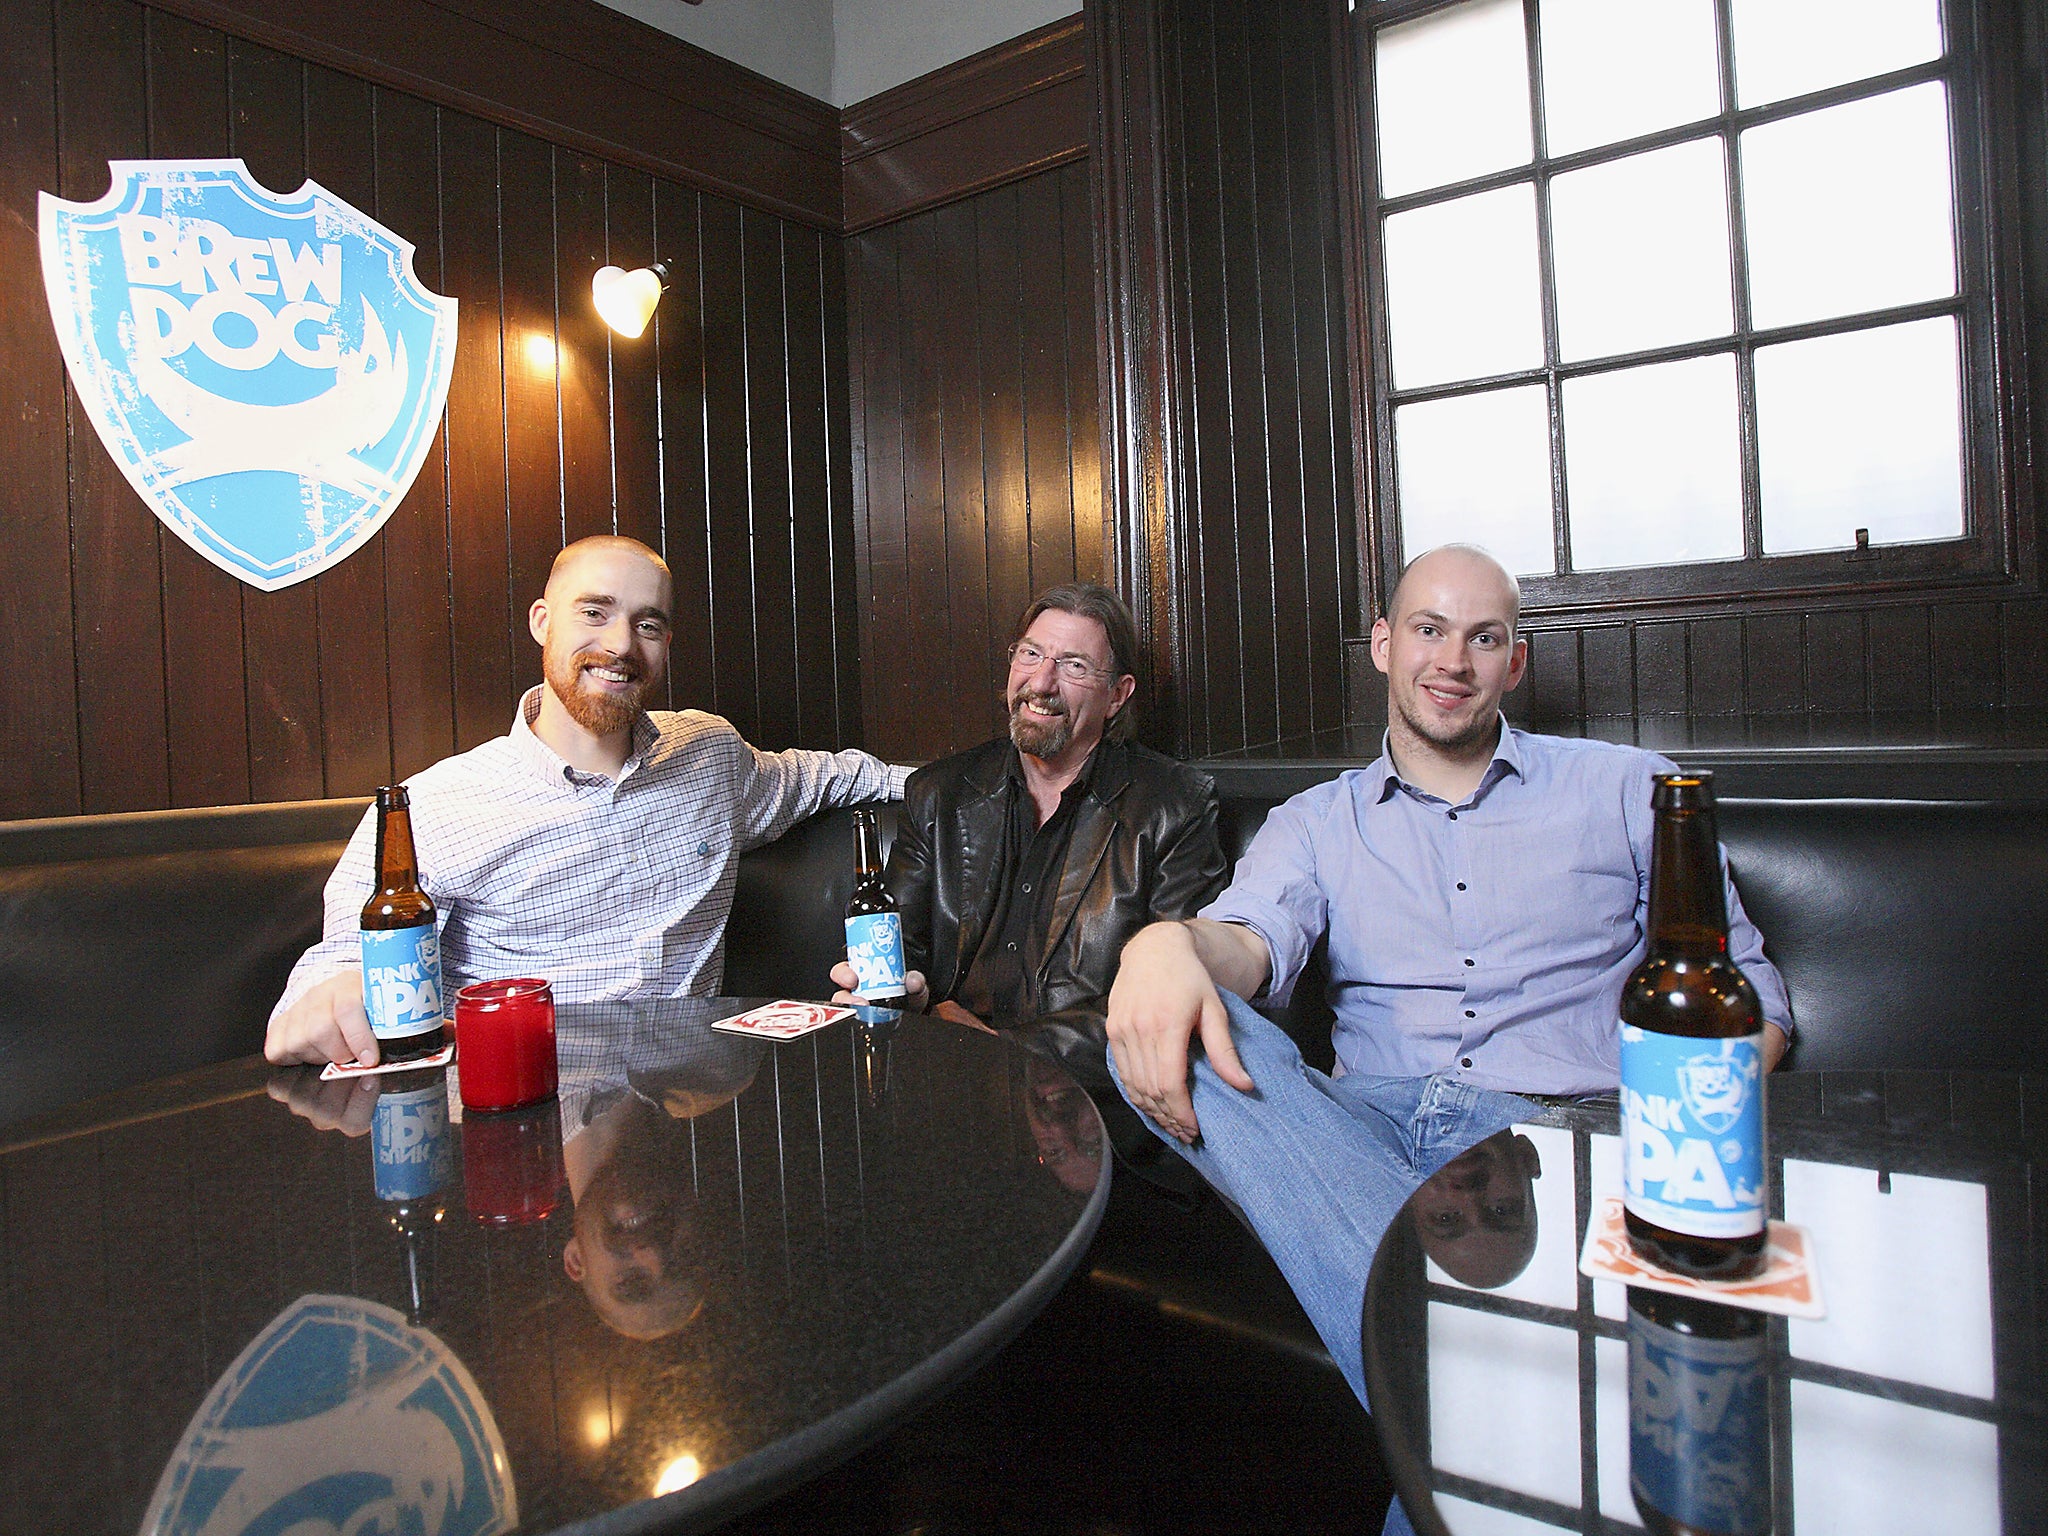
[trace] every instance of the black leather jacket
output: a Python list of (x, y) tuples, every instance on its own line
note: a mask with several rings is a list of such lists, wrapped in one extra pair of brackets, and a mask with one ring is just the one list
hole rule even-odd
[[(1036, 980), (1042, 1029), (1072, 1028), (1077, 1038), (1057, 1053), (1103, 1079), (1101, 1023), (1120, 948), (1147, 922), (1191, 916), (1220, 890), (1229, 870), (1218, 836), (1214, 786), (1205, 775), (1143, 747), (1103, 742), (1076, 817)], [(1006, 779), (1015, 748), (1003, 738), (921, 768), (909, 778), (886, 878), (902, 909), (907, 963), (926, 974), (933, 1002), (951, 997), (971, 965), (996, 901), (992, 882), (1003, 845)]]

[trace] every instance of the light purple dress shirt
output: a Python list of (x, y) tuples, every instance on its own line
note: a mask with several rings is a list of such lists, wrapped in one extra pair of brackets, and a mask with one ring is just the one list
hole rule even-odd
[[(1660, 755), (1609, 743), (1529, 734), (1507, 727), (1479, 789), (1455, 806), (1401, 781), (1388, 756), (1294, 797), (1269, 815), (1221, 896), (1199, 915), (1247, 925), (1266, 939), (1273, 965), (1265, 1001), (1285, 1003), (1317, 938), (1327, 930), (1338, 1071), (1414, 1078), (1441, 1073), (1483, 1088), (1539, 1094), (1580, 1094), (1612, 1089), (1618, 1081), (1618, 1001), (1627, 976), (1645, 954), (1654, 774), (1678, 771)], [(1787, 991), (1729, 881), (1727, 892), (1732, 957), (1756, 987), (1765, 1019), (1791, 1031)]]

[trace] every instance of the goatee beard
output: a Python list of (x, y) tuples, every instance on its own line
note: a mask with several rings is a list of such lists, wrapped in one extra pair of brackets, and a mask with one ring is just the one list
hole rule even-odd
[(1043, 719), (1025, 714), (1026, 703), (1055, 703), (1059, 702), (1026, 695), (1014, 704), (1011, 712), (1010, 733), (1013, 743), (1019, 751), (1040, 759), (1054, 758), (1066, 749), (1072, 739), (1072, 717), (1063, 711), (1052, 719)]
[[(548, 685), (571, 719), (583, 729), (603, 739), (630, 728), (640, 713), (649, 682), (635, 664), (622, 658), (577, 656), (560, 666), (550, 665), (545, 669)], [(627, 672), (632, 683), (628, 692), (621, 694), (587, 691), (580, 684), (585, 664), (610, 667)]]

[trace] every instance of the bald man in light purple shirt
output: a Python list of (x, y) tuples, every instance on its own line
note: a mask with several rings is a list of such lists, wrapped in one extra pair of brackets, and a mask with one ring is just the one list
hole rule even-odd
[[(1450, 545), (1415, 560), (1372, 633), (1373, 660), (1389, 681), (1386, 751), (1370, 766), (1300, 794), (1270, 814), (1223, 894), (1192, 921), (1147, 927), (1126, 946), (1107, 1012), (1113, 1069), (1128, 1101), (1247, 1217), (1281, 1267), (1362, 1401), (1359, 1307), (1374, 1250), (1400, 1205), (1430, 1174), (1485, 1137), (1537, 1111), (1522, 1095), (1585, 1095), (1617, 1086), (1620, 990), (1646, 949), (1652, 777), (1674, 765), (1635, 748), (1527, 734), (1508, 727), (1498, 708), (1527, 665), (1516, 583), (1488, 554)], [(1306, 1067), (1291, 1040), (1242, 1001), (1285, 1002), (1314, 944), (1327, 932), (1337, 1064), (1334, 1077)], [(1781, 1057), (1792, 1028), (1786, 990), (1729, 883), (1731, 953), (1759, 992), (1768, 1066)]]

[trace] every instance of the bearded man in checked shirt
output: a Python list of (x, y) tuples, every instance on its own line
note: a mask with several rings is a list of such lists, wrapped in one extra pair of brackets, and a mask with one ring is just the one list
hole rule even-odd
[[(664, 676), (671, 636), (672, 584), (659, 554), (630, 537), (600, 536), (574, 542), (557, 555), (544, 594), (530, 609), (530, 630), (543, 652), (544, 685), (525, 694), (507, 735), (432, 766), (408, 781), (421, 882), (440, 914), (444, 977), (449, 988), (491, 977), (539, 975), (564, 1003), (716, 994), (722, 980), (724, 937), (741, 853), (769, 842), (820, 808), (901, 797), (905, 772), (861, 752), (758, 751), (723, 718), (696, 711), (648, 713), (642, 703)], [(325, 891), (324, 937), (298, 961), (269, 1022), (264, 1053), (275, 1063), (376, 1062), (379, 1052), (362, 1004), (358, 916), (374, 885), (375, 808), (354, 834)]]

